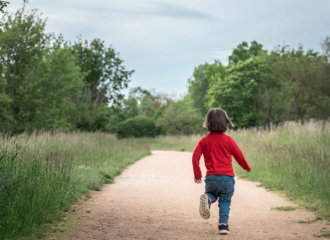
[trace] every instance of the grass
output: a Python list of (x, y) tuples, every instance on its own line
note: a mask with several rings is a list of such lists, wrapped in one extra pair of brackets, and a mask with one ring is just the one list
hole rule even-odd
[(151, 153), (148, 146), (131, 139), (125, 140), (117, 140), (113, 135), (98, 133), (82, 133), (66, 134), (60, 133), (54, 134), (44, 133), (30, 136), (23, 135), (12, 138), (4, 135), (0, 140), (0, 239), (14, 239), (19, 236), (37, 236), (41, 225), (60, 219), (61, 211), (66, 210), (82, 195), (88, 196), (90, 190), (99, 190), (104, 183), (111, 183), (114, 177), (120, 173), (126, 166)]
[(284, 211), (293, 211), (297, 209), (297, 207), (287, 206), (283, 207), (276, 207), (272, 208), (273, 210)]
[(330, 238), (330, 232), (324, 232), (326, 233), (322, 233), (318, 235), (314, 235), (314, 237), (321, 237)]
[[(38, 236), (41, 226), (59, 219), (62, 211), (67, 209), (82, 195), (88, 196), (90, 190), (99, 190), (104, 183), (111, 183), (115, 177), (128, 165), (150, 153), (150, 149), (159, 150), (193, 151), (201, 136), (177, 137), (164, 136), (153, 139), (128, 139), (118, 140), (112, 135), (100, 133), (74, 133), (70, 134), (58, 133), (43, 133), (31, 135), (22, 135), (14, 137), (3, 136), (0, 141), (0, 239), (4, 240), (17, 238), (19, 236)], [(324, 218), (330, 220), (330, 123), (323, 126), (315, 121), (301, 125), (294, 123), (288, 123), (272, 132), (253, 130), (228, 131), (230, 135), (234, 138), (241, 148), (252, 168), (252, 173), (248, 174), (234, 163), (235, 172), (241, 177), (260, 182), (266, 188), (283, 192), (291, 199), (303, 206), (316, 212), (319, 217), (306, 222), (312, 222)]]
[(313, 223), (319, 220), (322, 220), (323, 218), (318, 216), (318, 217), (315, 218), (315, 219), (303, 221), (298, 221), (298, 223)]
[[(323, 127), (321, 122), (315, 122), (311, 121), (302, 125), (291, 122), (285, 124), (274, 131), (269, 132), (256, 129), (233, 131), (228, 132), (236, 141), (242, 150), (245, 156), (252, 168), (252, 172), (249, 174), (238, 166), (234, 160), (234, 165), (235, 173), (241, 177), (260, 182), (262, 186), (272, 190), (281, 191), (300, 205), (314, 211), (319, 215), (330, 220), (330, 131), (330, 125), (328, 121)], [(140, 141), (150, 145), (153, 150), (178, 150), (193, 151), (201, 136), (193, 136), (189, 137), (160, 137), (155, 140), (145, 139)]]

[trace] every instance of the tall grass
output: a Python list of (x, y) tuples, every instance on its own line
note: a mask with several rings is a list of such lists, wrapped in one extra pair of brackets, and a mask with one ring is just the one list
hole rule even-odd
[(287, 123), (275, 132), (262, 132), (256, 133), (249, 131), (244, 131), (234, 132), (233, 137), (237, 140), (250, 164), (252, 165), (252, 173), (248, 174), (236, 165), (235, 169), (239, 176), (248, 178), (252, 180), (261, 182), (263, 186), (270, 189), (283, 191), (289, 198), (294, 199), (303, 206), (315, 211), (324, 217), (330, 220), (330, 123), (324, 126), (319, 122), (312, 122), (302, 125), (295, 123)]
[[(315, 211), (320, 215), (330, 220), (330, 124), (312, 121), (303, 125), (291, 122), (287, 123), (280, 127), (275, 131), (259, 131), (256, 129), (233, 131), (228, 132), (236, 141), (242, 150), (252, 168), (252, 172), (248, 173), (242, 169), (236, 164), (234, 164), (235, 173), (241, 177), (250, 179), (254, 181), (258, 181), (267, 188), (280, 191), (303, 206)], [(189, 137), (161, 137), (156, 139), (156, 141), (145, 139), (140, 141), (151, 145), (152, 149), (160, 149), (193, 151), (200, 138), (199, 136), (193, 136)]]
[(0, 239), (13, 239), (20, 235), (32, 235), (36, 233), (42, 223), (51, 222), (59, 217), (60, 211), (68, 208), (80, 195), (88, 195), (89, 190), (98, 190), (104, 183), (108, 183), (128, 165), (150, 153), (149, 147), (134, 140), (117, 140), (113, 135), (98, 133), (53, 134), (47, 133), (30, 135), (22, 135), (12, 138), (4, 136), (0, 141)]

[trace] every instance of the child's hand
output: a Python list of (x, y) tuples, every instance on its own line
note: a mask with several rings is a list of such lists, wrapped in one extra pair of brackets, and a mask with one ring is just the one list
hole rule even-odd
[(194, 179), (195, 183), (199, 184), (202, 183), (202, 178), (198, 178), (200, 179)]

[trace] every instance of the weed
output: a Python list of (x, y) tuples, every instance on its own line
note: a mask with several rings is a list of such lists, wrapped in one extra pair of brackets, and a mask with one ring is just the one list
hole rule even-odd
[(298, 221), (298, 223), (313, 223), (319, 220), (322, 220), (324, 218), (320, 217), (316, 217), (315, 219), (304, 221)]
[(314, 235), (314, 237), (323, 237), (330, 238), (330, 232), (326, 232), (328, 233), (322, 233), (318, 235)]
[(297, 209), (297, 207), (287, 206), (283, 207), (275, 207), (270, 209), (281, 211), (293, 211)]

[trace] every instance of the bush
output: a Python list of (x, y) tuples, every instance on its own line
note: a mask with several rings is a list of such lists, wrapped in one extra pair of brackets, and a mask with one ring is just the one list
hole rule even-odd
[(115, 134), (116, 133), (117, 137), (123, 138), (132, 137), (154, 137), (160, 134), (160, 130), (156, 127), (154, 120), (151, 118), (146, 117), (142, 116), (138, 116), (133, 118), (129, 118), (115, 125), (114, 130)]

